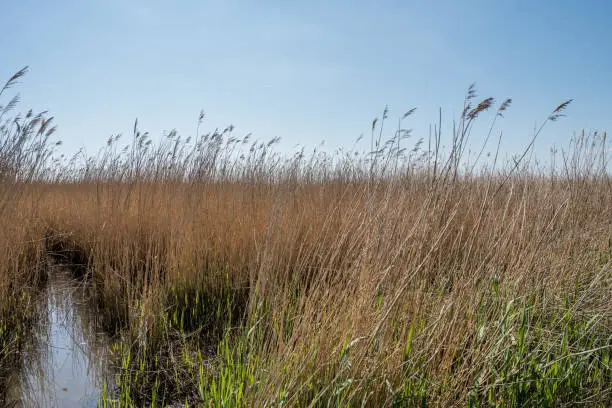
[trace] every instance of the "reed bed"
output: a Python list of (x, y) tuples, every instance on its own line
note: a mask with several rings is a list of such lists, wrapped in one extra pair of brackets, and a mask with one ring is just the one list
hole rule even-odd
[[(495, 108), (492, 97), (477, 101), (473, 87), (468, 88), (463, 113), (446, 149), (437, 124), (430, 136), (405, 148), (409, 132), (403, 129), (414, 109), (405, 113), (387, 139), (383, 130), (389, 111), (373, 122), (369, 151), (275, 153), (275, 140), (265, 143), (235, 136), (233, 126), (184, 140), (173, 132), (156, 144), (136, 125), (124, 149), (118, 136), (109, 137), (107, 148), (94, 157), (53, 160), (48, 124), (30, 134), (20, 151), (43, 152), (17, 164), (8, 161), (1, 186), (1, 260), (2, 374), (19, 348), (20, 341), (37, 316), (25, 302), (44, 282), (49, 256), (71, 264), (75, 276), (89, 284), (107, 331), (114, 336), (113, 354), (119, 370), (116, 392), (104, 392), (99, 403), (104, 407), (185, 405), (189, 406), (554, 406), (578, 404), (607, 407), (612, 401), (612, 302), (612, 191), (605, 134), (579, 134), (548, 169), (537, 168), (532, 159), (534, 143), (547, 122), (560, 119), (569, 101), (555, 108), (513, 162), (499, 163), (494, 140), (491, 160), (468, 155), (473, 123)], [(495, 127), (512, 101), (506, 100), (494, 110), (487, 143), (496, 134)], [(10, 140), (16, 129), (7, 126), (0, 140)]]

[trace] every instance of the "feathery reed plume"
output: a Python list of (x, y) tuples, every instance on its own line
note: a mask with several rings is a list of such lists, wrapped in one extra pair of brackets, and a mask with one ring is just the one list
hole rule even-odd
[(548, 118), (548, 120), (553, 121), (557, 121), (560, 117), (564, 117), (563, 111), (565, 111), (568, 106), (573, 100), (574, 99), (570, 99), (562, 103), (554, 109), (552, 113)]
[(500, 106), (498, 109), (497, 114), (498, 116), (503, 117), (504, 112), (509, 108), (512, 103), (512, 99), (511, 98), (507, 98)]
[(30, 67), (26, 66), (20, 70), (13, 75), (4, 85), (0, 90), (0, 96), (7, 90), (18, 83), (18, 80), (26, 74), (29, 68)]
[(490, 97), (488, 97), (480, 102), (476, 107), (467, 113), (467, 118), (471, 120), (472, 120), (476, 119), (479, 114), (487, 110), (492, 106), (494, 102), (494, 98)]

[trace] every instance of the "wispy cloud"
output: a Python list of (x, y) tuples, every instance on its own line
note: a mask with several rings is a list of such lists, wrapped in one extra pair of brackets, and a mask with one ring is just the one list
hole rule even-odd
[(136, 1), (130, 1), (123, 3), (127, 10), (127, 11), (131, 17), (140, 22), (147, 24), (155, 24), (161, 21), (160, 15), (154, 8), (149, 5)]

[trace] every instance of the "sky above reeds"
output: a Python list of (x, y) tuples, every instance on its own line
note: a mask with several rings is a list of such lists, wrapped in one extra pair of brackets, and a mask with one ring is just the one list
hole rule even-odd
[[(573, 97), (566, 118), (548, 126), (537, 143), (538, 152), (545, 156), (552, 145), (561, 147), (569, 141), (573, 131), (612, 128), (612, 106), (608, 99), (612, 93), (612, 3), (605, 1), (375, 1), (260, 1), (163, 1), (125, 0), (48, 2), (35, 0), (4, 2), (0, 5), (0, 77), (3, 81), (26, 64), (31, 69), (18, 88), (23, 100), (21, 108), (47, 109), (55, 116), (63, 151), (73, 154), (82, 145), (92, 154), (114, 133), (130, 134), (134, 119), (155, 138), (174, 128), (186, 136), (194, 136), (200, 109), (206, 111), (205, 130), (234, 124), (237, 136), (251, 132), (259, 139), (282, 138), (282, 149), (292, 150), (297, 143), (312, 148), (324, 140), (328, 151), (341, 146), (350, 147), (362, 132), (368, 141), (371, 122), (388, 104), (392, 126), (408, 108), (419, 107), (405, 127), (413, 128), (414, 140), (428, 136), (429, 124), (437, 121), (438, 109), (442, 107), (445, 136), (449, 137), (453, 119), (460, 115), (466, 88), (475, 81), (479, 97), (512, 98), (514, 103), (497, 127), (504, 132), (502, 148), (508, 156), (527, 144), (534, 130), (559, 103)], [(474, 143), (483, 138), (490, 119), (484, 119), (474, 135)]]

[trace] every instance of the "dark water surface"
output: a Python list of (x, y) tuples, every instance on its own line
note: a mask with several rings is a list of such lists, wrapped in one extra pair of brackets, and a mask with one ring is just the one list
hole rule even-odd
[(41, 299), (43, 309), (46, 313), (37, 332), (36, 337), (23, 356), (23, 370), (14, 376), (10, 392), (11, 406), (20, 407), (95, 407), (105, 382), (112, 384), (112, 371), (109, 365), (108, 351), (111, 341), (101, 328), (95, 312), (87, 298), (87, 291), (81, 282), (71, 279), (69, 272), (61, 267), (53, 267), (49, 274), (48, 285)]

